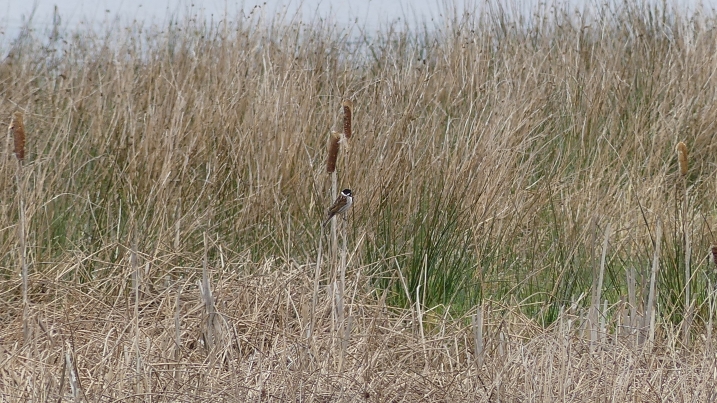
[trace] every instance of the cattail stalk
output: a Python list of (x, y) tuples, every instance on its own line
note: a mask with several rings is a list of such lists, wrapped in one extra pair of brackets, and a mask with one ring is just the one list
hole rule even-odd
[[(337, 220), (338, 219), (333, 219), (330, 221), (331, 247), (330, 261), (332, 262), (332, 267), (336, 262), (336, 258), (338, 254)], [(336, 318), (337, 310), (337, 275), (336, 270), (333, 270), (331, 279), (332, 285), (332, 310), (334, 314), (331, 318)], [(337, 177), (337, 172), (331, 172), (331, 194), (329, 200), (332, 200), (338, 192)], [(337, 323), (341, 323), (339, 319), (332, 322), (332, 332), (337, 328)]]
[[(342, 229), (342, 242), (340, 256), (338, 293), (337, 320), (339, 328), (343, 330), (340, 335), (342, 340), (339, 367), (339, 373), (342, 373), (345, 356), (351, 331), (351, 320), (346, 321), (344, 312), (345, 288), (345, 284), (347, 260), (347, 227), (345, 224)], [(352, 136), (352, 114), (353, 104), (349, 99), (342, 102), (343, 116), (343, 137), (339, 140), (344, 142), (344, 149), (349, 153), (349, 145), (348, 141)], [(332, 236), (334, 240), (334, 245), (336, 245), (335, 226), (335, 220), (332, 226)], [(333, 192), (334, 196), (337, 193), (335, 176), (332, 181), (334, 186)]]
[(25, 132), (23, 120), (23, 114), (20, 112), (15, 112), (8, 129), (14, 140), (14, 153), (16, 157), (17, 165), (16, 178), (19, 203), (19, 222), (18, 233), (20, 266), (22, 271), (21, 275), (22, 281), (23, 317), (23, 333), (26, 342), (29, 336), (29, 310), (28, 287), (28, 268), (26, 252), (25, 232), (26, 220), (24, 206), (24, 186), (23, 163), (25, 151)]
[[(343, 360), (347, 346), (350, 333), (350, 324), (346, 323), (344, 313), (344, 298), (347, 252), (347, 227), (343, 226), (341, 253), (338, 253), (338, 245), (336, 220), (331, 220), (331, 261), (336, 262), (336, 258), (340, 257), (338, 270), (334, 270), (331, 278), (332, 288), (331, 298), (333, 315), (332, 326), (332, 332), (337, 331), (341, 340), (341, 353), (339, 361), (339, 372), (343, 371)], [(336, 169), (339, 150), (342, 144), (348, 154), (348, 141), (351, 135), (352, 102), (347, 100), (342, 103), (343, 115), (343, 133), (332, 132), (329, 138), (327, 149), (328, 153), (326, 166), (331, 178), (331, 192), (329, 200), (333, 200), (338, 191), (338, 181)], [(310, 340), (315, 326), (315, 311), (317, 302), (318, 286), (320, 271), (320, 263), (317, 261), (314, 283), (314, 295), (312, 299), (311, 320), (308, 336)], [(319, 262), (322, 256), (320, 251), (318, 258)]]
[(342, 102), (343, 116), (343, 133), (347, 139), (351, 139), (352, 133), (352, 114), (353, 104), (351, 100), (346, 100)]
[[(340, 144), (342, 137), (341, 133), (331, 131), (327, 145), (327, 161), (326, 168), (331, 177), (332, 182), (331, 191), (334, 195), (337, 187), (337, 181), (336, 166)], [(310, 325), (307, 334), (307, 339), (312, 340), (316, 323), (316, 307), (318, 302), (319, 282), (321, 274), (321, 267), (323, 247), (323, 237), (320, 237), (319, 251), (318, 253), (314, 276), (314, 288), (312, 298), (310, 317)], [(332, 251), (336, 246), (336, 233), (334, 225), (332, 221)], [(321, 227), (323, 232), (323, 224)]]
[(683, 176), (687, 175), (688, 169), (688, 152), (687, 147), (684, 142), (679, 142), (676, 147), (676, 149), (678, 156), (680, 174)]
[(341, 138), (341, 133), (333, 131), (332, 132), (329, 138), (328, 147), (327, 169), (327, 173), (335, 173), (336, 169), (336, 165), (339, 149)]

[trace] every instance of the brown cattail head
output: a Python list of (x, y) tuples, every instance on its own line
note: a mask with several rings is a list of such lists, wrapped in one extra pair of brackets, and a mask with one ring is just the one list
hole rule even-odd
[(331, 173), (335, 172), (336, 168), (336, 164), (339, 148), (339, 144), (341, 140), (341, 133), (336, 132), (332, 131), (329, 138), (328, 147), (327, 172)]
[(351, 100), (346, 100), (342, 102), (343, 112), (343, 132), (346, 138), (350, 140), (352, 133), (352, 114), (353, 104)]
[(711, 252), (713, 261), (717, 266), (717, 245), (714, 245), (714, 243), (711, 247)]
[(23, 120), (23, 114), (20, 112), (15, 112), (11, 121), (10, 125), (8, 129), (12, 135), (14, 139), (14, 152), (19, 161), (23, 161), (24, 157), (25, 145), (25, 134)]
[(687, 175), (688, 167), (688, 154), (687, 147), (684, 142), (678, 142), (676, 149), (678, 156), (679, 165), (680, 173), (683, 176)]

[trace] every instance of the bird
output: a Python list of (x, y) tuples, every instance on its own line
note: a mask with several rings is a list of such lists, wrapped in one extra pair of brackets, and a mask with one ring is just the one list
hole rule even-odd
[(342, 214), (346, 212), (353, 203), (353, 195), (351, 189), (343, 189), (332, 205), (328, 210), (327, 217), (322, 226), (324, 226), (336, 215)]

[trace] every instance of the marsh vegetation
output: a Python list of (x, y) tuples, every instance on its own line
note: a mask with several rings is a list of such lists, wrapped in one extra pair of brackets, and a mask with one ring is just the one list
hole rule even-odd
[[(715, 398), (714, 312), (717, 175), (715, 134), (717, 127), (717, 15), (680, 16), (660, 6), (605, 6), (587, 15), (560, 8), (536, 14), (529, 24), (494, 9), (475, 14), (451, 13), (431, 28), (387, 29), (370, 36), (353, 34), (327, 21), (299, 22), (289, 16), (242, 16), (209, 24), (189, 19), (161, 27), (130, 25), (119, 30), (40, 33), (27, 30), (1, 52), (9, 54), (0, 64), (0, 119), (7, 127), (16, 111), (24, 114), (24, 158), (19, 162), (11, 134), (4, 140), (0, 162), (0, 394), (8, 401), (82, 400), (91, 401), (706, 401)], [(321, 224), (335, 194), (325, 165), (331, 130), (342, 130), (342, 102), (353, 101), (353, 135), (341, 145), (336, 166), (337, 186), (354, 191), (354, 205), (337, 227), (346, 230), (345, 277), (339, 287), (339, 258)]]

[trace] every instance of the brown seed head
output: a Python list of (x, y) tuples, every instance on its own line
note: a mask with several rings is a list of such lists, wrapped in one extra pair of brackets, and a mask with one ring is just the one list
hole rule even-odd
[(683, 176), (687, 175), (688, 167), (688, 154), (687, 147), (684, 142), (678, 142), (676, 149), (678, 156), (679, 165), (680, 173)]
[(712, 245), (711, 248), (712, 257), (715, 264), (717, 265), (717, 245)]
[(345, 100), (342, 104), (344, 117), (343, 118), (343, 132), (347, 139), (350, 139), (352, 134), (352, 112), (353, 104), (351, 100)]
[(20, 112), (15, 112), (12, 119), (8, 129), (14, 139), (14, 152), (19, 161), (23, 161), (24, 157), (25, 145), (25, 133), (23, 121), (23, 114)]
[(336, 164), (339, 148), (339, 144), (341, 140), (341, 133), (336, 132), (332, 131), (329, 137), (328, 146), (327, 173), (331, 173), (335, 172), (336, 168)]

